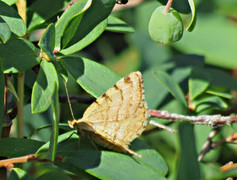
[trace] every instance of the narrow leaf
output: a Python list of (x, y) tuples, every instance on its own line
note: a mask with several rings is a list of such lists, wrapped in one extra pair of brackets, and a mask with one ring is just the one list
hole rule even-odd
[(190, 32), (194, 29), (196, 22), (196, 13), (194, 0), (188, 0), (192, 15), (192, 17), (190, 23), (186, 29), (186, 30)]
[(78, 16), (83, 15), (83, 14), (90, 6), (92, 2), (92, 0), (82, 0), (75, 3), (68, 9), (64, 12), (58, 21), (56, 25), (56, 43), (55, 43), (57, 48), (60, 49), (61, 45), (61, 37), (62, 37), (65, 30), (67, 26), (71, 20)]
[(105, 93), (106, 89), (107, 90), (115, 84), (120, 78), (117, 74), (110, 70), (106, 67), (100, 64), (85, 58), (78, 57), (74, 56), (66, 56), (59, 60), (65, 68), (76, 80), (81, 86), (87, 92), (95, 97), (98, 97)]
[(0, 17), (0, 38), (3, 42), (3, 43), (7, 42), (10, 38), (11, 36), (11, 32), (9, 27), (7, 23)]
[(49, 24), (44, 33), (40, 39), (39, 44), (39, 45), (41, 48), (51, 60), (56, 60), (55, 56), (54, 58), (54, 53), (53, 53), (55, 45), (55, 29), (54, 24)]
[(228, 106), (227, 102), (226, 102), (221, 98), (217, 96), (206, 96), (208, 97), (204, 97), (195, 101), (194, 103), (196, 106), (196, 112), (200, 113), (200, 112), (208, 110), (210, 111), (211, 110), (223, 110), (227, 108), (228, 108)]
[(184, 95), (180, 87), (173, 78), (168, 75), (167, 73), (160, 71), (154, 71), (153, 73), (155, 77), (169, 92), (180, 102), (186, 107), (187, 107), (187, 103)]
[(111, 15), (108, 18), (108, 23), (106, 29), (108, 31), (115, 32), (126, 33), (130, 33), (135, 31), (132, 27), (127, 24), (127, 23), (120, 19)]
[(81, 50), (90, 44), (98, 38), (104, 31), (106, 29), (107, 23), (108, 20), (106, 19), (100, 23), (89, 32), (86, 34), (86, 32), (81, 33), (87, 35), (81, 39), (79, 40), (81, 41), (76, 42), (69, 47), (63, 49), (59, 52), (65, 55), (69, 55), (76, 52)]
[[(89, 9), (85, 12), (79, 25), (76, 30), (74, 35), (70, 41), (66, 46), (63, 46), (63, 50), (60, 52), (66, 55), (71, 54), (78, 51), (82, 49), (91, 43), (101, 35), (101, 34), (105, 29), (107, 25), (107, 18), (110, 14), (115, 4), (115, 1), (111, 0), (96, 0), (98, 1), (93, 1)], [(62, 40), (64, 37), (63, 35)]]
[(199, 95), (205, 91), (208, 87), (210, 83), (210, 77), (206, 70), (201, 68), (193, 68), (192, 72), (190, 76), (188, 84), (189, 86), (189, 95), (191, 102), (194, 99)]
[(32, 94), (32, 113), (40, 113), (46, 111), (49, 107), (52, 102), (52, 98), (56, 87), (58, 84), (58, 78), (56, 70), (53, 64), (53, 63), (45, 61), (47, 60), (42, 60), (40, 67), (40, 70), (36, 81), (34, 84)]
[(225, 98), (229, 99), (233, 99), (234, 98), (230, 91), (229, 92), (225, 91), (223, 91), (218, 88), (214, 89), (216, 88), (208, 88), (206, 92), (206, 93), (214, 95)]
[(2, 1), (0, 1), (0, 16), (8, 25), (11, 31), (12, 32), (18, 36), (18, 37), (22, 37), (26, 32), (26, 26), (24, 22), (18, 14), (16, 10), (8, 5)]

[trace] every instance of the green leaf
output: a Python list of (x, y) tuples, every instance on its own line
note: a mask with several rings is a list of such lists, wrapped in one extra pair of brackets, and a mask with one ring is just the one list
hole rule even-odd
[[(192, 55), (177, 55), (179, 56), (175, 56), (166, 63), (154, 64), (150, 64), (150, 68), (143, 72), (144, 85), (145, 93), (146, 100), (148, 104), (150, 109), (160, 108), (159, 105), (163, 105), (164, 100), (166, 100), (168, 93), (167, 89), (163, 87), (164, 86), (159, 83), (157, 83), (157, 79), (156, 78), (153, 74), (154, 71), (159, 70), (161, 71), (172, 72), (172, 77), (177, 83), (181, 84), (181, 83), (186, 81), (190, 75), (193, 66), (203, 66), (204, 62), (204, 60), (202, 56)], [(152, 48), (155, 52), (157, 51), (153, 48)], [(158, 56), (160, 55), (156, 53), (157, 57)], [(171, 101), (170, 96), (169, 99)], [(145, 49), (145, 44), (144, 47)]]
[(166, 176), (168, 172), (168, 167), (165, 161), (162, 156), (149, 146), (141, 141), (137, 140), (134, 140), (130, 146), (133, 149), (141, 155), (142, 155), (142, 158), (134, 157), (133, 158), (139, 163), (150, 168), (151, 169), (153, 169), (159, 173), (164, 176)]
[(3, 60), (4, 73), (18, 73), (27, 70), (31, 68), (39, 62), (38, 51), (33, 44), (29, 41), (22, 39), (11, 39), (13, 40), (9, 40), (6, 44), (0, 44), (0, 54)]
[(203, 97), (194, 101), (193, 104), (196, 106), (195, 111), (199, 113), (207, 110), (223, 110), (227, 108), (228, 108), (228, 106), (227, 102), (226, 102), (221, 98), (217, 96), (207, 96)]
[[(81, 170), (83, 169), (88, 173), (97, 177), (105, 179), (116, 179), (120, 177), (115, 173), (116, 168), (121, 169), (128, 169), (124, 171), (121, 170), (119, 174), (122, 176), (120, 179), (127, 179), (130, 177), (135, 177), (139, 179), (145, 175), (149, 177), (154, 177), (155, 176), (162, 179), (167, 174), (168, 170), (167, 164), (161, 156), (154, 150), (144, 143), (138, 140), (136, 140), (131, 144), (131, 148), (143, 156), (141, 159), (136, 157), (133, 158), (128, 155), (126, 155), (109, 151), (95, 151), (90, 149), (95, 147), (93, 146), (87, 147), (92, 144), (86, 140), (84, 141), (80, 140), (80, 146), (78, 146), (78, 136), (72, 133), (77, 131), (70, 131), (59, 136), (58, 143), (58, 156), (62, 156), (65, 158), (56, 164), (68, 171), (76, 174), (81, 177)], [(37, 152), (35, 156), (43, 158), (46, 151), (48, 151), (49, 143), (45, 143)], [(89, 143), (89, 144), (85, 146), (85, 143)], [(127, 171), (132, 171), (128, 174)], [(141, 173), (135, 171), (140, 171), (141, 169)], [(70, 139), (67, 138), (71, 135)], [(82, 150), (78, 150), (79, 147)], [(87, 150), (83, 150), (84, 147)], [(144, 173), (144, 175), (140, 175)]]
[(67, 83), (68, 81), (68, 73), (59, 61), (55, 61), (54, 64), (56, 69), (58, 73), (62, 79), (64, 83)]
[[(168, 169), (167, 165), (163, 158), (154, 150), (144, 143), (136, 139), (133, 144), (132, 142), (131, 148), (135, 150), (142, 155), (142, 158), (132, 157), (128, 155), (113, 152), (109, 151), (97, 151), (86, 148), (87, 149), (82, 149), (82, 141), (80, 144), (80, 150), (78, 150), (78, 138), (71, 139), (60, 143), (58, 151), (58, 155), (65, 157), (62, 161), (57, 163), (57, 165), (66, 170), (70, 172), (74, 173), (79, 176), (81, 175), (81, 170), (84, 170), (88, 173), (100, 179), (161, 179), (165, 179), (164, 176), (166, 176)], [(68, 132), (66, 136), (68, 138)]]
[[(65, 30), (69, 24), (69, 22), (73, 19), (77, 17), (82, 17), (84, 13), (90, 6), (92, 2), (92, 0), (82, 0), (73, 4), (69, 9), (64, 12), (58, 21), (56, 25), (56, 43), (55, 43), (57, 48), (60, 49), (61, 49), (61, 39)], [(80, 23), (80, 20), (79, 21)]]
[(192, 16), (191, 20), (187, 28), (185, 29), (190, 32), (194, 29), (196, 22), (196, 13), (194, 0), (188, 0), (189, 5), (191, 10)]
[(87, 34), (86, 33), (88, 32), (84, 32), (81, 34), (86, 34), (86, 36), (81, 39), (80, 40), (79, 42), (75, 42), (75, 44), (74, 44), (69, 47), (63, 49), (59, 52), (65, 55), (69, 55), (76, 52), (81, 50), (90, 44), (98, 38), (104, 31), (107, 25), (107, 19), (100, 23), (93, 29)]
[(197, 160), (198, 156), (196, 151), (196, 147), (194, 134), (193, 127), (194, 126), (189, 123), (181, 123), (179, 126), (179, 131), (180, 151), (180, 155), (178, 171), (178, 175), (177, 179), (191, 179), (196, 180), (200, 179), (200, 168)]
[(58, 77), (57, 72), (52, 62), (47, 62), (46, 60), (42, 60), (41, 64), (40, 65), (40, 70), (36, 81), (34, 84), (32, 94), (32, 113), (40, 113), (46, 111), (49, 107), (52, 102), (52, 98), (56, 88), (58, 84)]
[(237, 60), (236, 62), (237, 57), (236, 48), (235, 48), (237, 40), (237, 36), (235, 36), (237, 33), (237, 24), (233, 22), (229, 21), (229, 19), (222, 15), (213, 12), (208, 15), (198, 15), (199, 20), (197, 22), (195, 29), (192, 33), (185, 33), (181, 41), (180, 41), (173, 45), (179, 50), (185, 53), (189, 53), (192, 52), (192, 54), (202, 54), (205, 58), (205, 63), (224, 68), (235, 69), (237, 66)]
[(17, 138), (1, 138), (0, 141), (0, 156), (10, 158), (21, 156), (22, 156), (35, 153), (44, 143), (39, 141), (29, 139)]
[(16, 3), (18, 0), (0, 0), (2, 1), (9, 5), (9, 6)]
[(166, 179), (164, 176), (154, 169), (139, 163), (132, 158), (128, 156), (121, 154), (112, 152), (104, 151), (100, 152), (91, 150), (79, 150), (77, 151), (71, 151), (66, 155), (62, 154), (65, 156), (63, 164), (59, 165), (60, 167), (65, 169), (68, 171), (72, 171), (80, 176), (79, 170), (83, 169), (88, 173), (100, 179), (127, 180), (134, 179), (138, 180), (147, 179)]
[(36, 170), (37, 174), (35, 179), (38, 180), (47, 180), (51, 179), (64, 180), (71, 180), (71, 178), (69, 178), (66, 174), (66, 172), (62, 171), (62, 169), (58, 167), (51, 163), (42, 163), (36, 167)]
[(27, 172), (19, 168), (12, 168), (11, 171), (10, 175), (8, 179), (9, 180), (34, 180), (34, 178), (30, 176)]
[(61, 45), (62, 49), (70, 42), (76, 32), (77, 28), (81, 21), (83, 14), (81, 14), (79, 15), (69, 22), (68, 28), (67, 26), (64, 32), (63, 37), (61, 39)]
[(135, 31), (134, 28), (133, 28), (127, 24), (127, 23), (120, 19), (111, 15), (108, 18), (108, 23), (106, 29), (108, 31), (114, 32), (127, 33), (131, 33)]
[(229, 99), (233, 99), (233, 94), (232, 96), (231, 92), (227, 92), (223, 91), (220, 89), (219, 88), (217, 89), (211, 87), (207, 89), (206, 93), (209, 94), (215, 95), (221, 97)]
[[(107, 18), (110, 14), (113, 7), (115, 3), (115, 1), (111, 0), (96, 0), (98, 1), (93, 1), (89, 9), (85, 12), (79, 25), (76, 30), (74, 35), (70, 42), (65, 46), (64, 46), (62, 51), (59, 51), (62, 53), (66, 55), (71, 54), (78, 51), (82, 49), (91, 43), (101, 35), (101, 34), (105, 29), (107, 25)], [(62, 37), (62, 41), (64, 41), (63, 38), (65, 37)]]
[(206, 69), (198, 68), (193, 68), (192, 73), (190, 76), (188, 84), (189, 86), (189, 95), (191, 102), (194, 99), (199, 95), (205, 91), (208, 87), (210, 83), (209, 82), (211, 81), (210, 78), (209, 74), (208, 74)]
[(160, 71), (154, 71), (153, 73), (155, 77), (169, 92), (179, 101), (186, 107), (187, 107), (187, 103), (184, 95), (181, 89), (174, 79), (167, 74), (167, 73)]
[(9, 40), (11, 36), (11, 32), (9, 27), (7, 23), (0, 17), (0, 38), (3, 42), (4, 43), (5, 43)]
[(27, 10), (27, 18), (28, 30), (30, 31), (41, 28), (44, 28), (45, 26), (46, 25), (42, 26), (44, 23), (47, 23), (47, 20), (53, 19), (53, 22), (57, 21), (57, 17), (67, 3), (68, 5), (68, 0), (67, 1), (63, 0), (34, 0), (29, 3), (30, 5)]
[(4, 88), (5, 80), (3, 70), (3, 62), (1, 56), (0, 59), (0, 85), (1, 83), (0, 90), (0, 134), (2, 134), (2, 125), (4, 117)]
[(236, 92), (237, 88), (237, 80), (232, 77), (232, 76), (225, 72), (225, 71), (214, 68), (207, 68), (207, 70), (209, 74), (211, 77), (211, 86), (215, 86), (225, 88), (231, 90), (235, 90)]
[(16, 34), (19, 37), (23, 37), (21, 36), (25, 35), (27, 28), (26, 30), (26, 26), (24, 22), (18, 14), (15, 9), (11, 7), (4, 3), (5, 2), (0, 1), (0, 16), (8, 25), (12, 33)]
[(61, 57), (60, 61), (65, 68), (76, 80), (81, 86), (87, 92), (95, 97), (98, 97), (102, 95), (117, 82), (120, 78), (117, 74), (110, 70), (106, 67), (100, 64), (85, 58), (78, 57), (74, 56), (66, 56), (62, 58)]
[(54, 53), (53, 53), (55, 45), (55, 29), (54, 24), (49, 24), (44, 33), (41, 37), (39, 43), (40, 48), (42, 49), (51, 60), (56, 60), (55, 56), (54, 58)]

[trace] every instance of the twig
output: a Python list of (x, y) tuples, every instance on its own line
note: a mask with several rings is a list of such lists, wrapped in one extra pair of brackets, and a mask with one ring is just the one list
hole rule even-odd
[(32, 161), (37, 160), (39, 159), (35, 157), (35, 154), (30, 154), (32, 155), (20, 156), (22, 157), (13, 158), (2, 160), (0, 160), (0, 167), (8, 167), (10, 165), (17, 163), (22, 163)]
[(237, 116), (230, 116), (212, 115), (207, 115), (191, 116), (187, 116), (173, 113), (167, 112), (169, 111), (155, 110), (149, 110), (148, 112), (150, 116), (164, 119), (168, 119), (168, 120), (176, 122), (179, 121), (187, 121), (193, 124), (200, 124), (204, 125), (215, 126), (227, 124), (228, 125), (237, 122)]
[(234, 169), (237, 168), (237, 163), (230, 162), (220, 168), (222, 172), (226, 172)]
[(230, 136), (226, 137), (226, 138), (219, 141), (215, 142), (212, 141), (213, 137), (219, 132), (219, 129), (212, 131), (209, 135), (208, 139), (204, 144), (200, 154), (198, 158), (198, 161), (201, 161), (206, 153), (208, 153), (210, 150), (215, 149), (225, 143), (230, 143), (237, 144), (237, 133), (234, 133)]
[(208, 137), (206, 141), (203, 145), (200, 153), (198, 157), (198, 161), (200, 162), (202, 160), (206, 153), (207, 153), (213, 148), (212, 146), (212, 142), (213, 144), (212, 139), (220, 132), (220, 128), (216, 128), (214, 129), (210, 132)]

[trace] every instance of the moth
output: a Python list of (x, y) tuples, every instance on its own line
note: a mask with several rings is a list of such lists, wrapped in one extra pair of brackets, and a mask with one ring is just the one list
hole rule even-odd
[(113, 87), (108, 90), (94, 102), (88, 107), (84, 113), (82, 118), (78, 120), (68, 121), (69, 127), (77, 129), (79, 135), (88, 137), (90, 139), (95, 143), (112, 150), (117, 152), (126, 153), (140, 157), (142, 156), (129, 148), (130, 143), (136, 138), (140, 136), (145, 129), (148, 123), (148, 110), (147, 105), (145, 101), (143, 81), (142, 75), (139, 71), (131, 73), (127, 76), (119, 80)]

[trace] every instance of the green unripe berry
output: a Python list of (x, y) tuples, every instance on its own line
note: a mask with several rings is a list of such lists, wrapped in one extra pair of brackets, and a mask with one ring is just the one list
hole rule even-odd
[(175, 10), (171, 8), (170, 9), (168, 13), (164, 12), (165, 6), (161, 6), (157, 8), (156, 8), (151, 17), (149, 22), (149, 26), (148, 28), (150, 36), (155, 42), (163, 44), (169, 44), (177, 41), (182, 37), (183, 33), (183, 25), (182, 20), (178, 12)]

